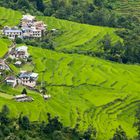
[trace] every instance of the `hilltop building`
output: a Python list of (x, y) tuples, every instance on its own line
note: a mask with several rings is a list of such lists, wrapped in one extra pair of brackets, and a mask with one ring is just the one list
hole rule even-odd
[(22, 20), (21, 18), (21, 22), (19, 26), (20, 26), (20, 30), (18, 27), (11, 28), (9, 27), (5, 27), (3, 30), (3, 34), (9, 38), (11, 39), (15, 39), (16, 37), (23, 38), (21, 39), (26, 38), (40, 38), (44, 35), (46, 31), (46, 27), (47, 27), (44, 23), (43, 21), (37, 21), (35, 17), (28, 14), (27, 15), (23, 15)]
[(37, 73), (27, 72), (21, 72), (19, 76), (19, 83), (21, 83), (23, 85), (27, 86), (31, 88), (33, 88), (37, 85), (36, 84), (38, 78), (38, 74)]
[(19, 67), (23, 64), (22, 63), (21, 61), (17, 61), (13, 64), (17, 67)]
[(27, 60), (28, 56), (29, 58), (28, 47), (26, 46), (19, 46), (21, 47), (11, 49), (10, 54), (9, 52), (9, 57), (13, 59), (19, 59), (19, 58)]
[(10, 70), (9, 66), (4, 62), (5, 61), (1, 59), (0, 62), (0, 71), (9, 70)]
[(21, 38), (22, 38), (22, 30), (15, 27), (13, 28), (8, 27), (4, 27), (3, 32), (3, 34), (9, 38), (10, 39), (15, 39), (16, 37)]
[(46, 26), (43, 21), (37, 21), (36, 22), (35, 17), (28, 15), (24, 15), (21, 21), (21, 25), (20, 25), (23, 32), (23, 37), (28, 38), (40, 38), (45, 34), (46, 30)]
[(23, 94), (21, 95), (17, 95), (13, 98), (18, 102), (30, 102), (34, 100), (33, 98), (26, 95), (27, 94)]
[(51, 98), (51, 97), (50, 93), (49, 95), (43, 95), (44, 100), (47, 100)]
[(16, 77), (12, 76), (10, 76), (5, 79), (6, 84), (11, 86), (14, 87), (16, 86), (18, 82), (17, 81)]
[(23, 27), (27, 26), (30, 27), (33, 23), (34, 21), (35, 23), (35, 16), (32, 16), (28, 14), (27, 15), (23, 15), (22, 19), (21, 20), (21, 26)]

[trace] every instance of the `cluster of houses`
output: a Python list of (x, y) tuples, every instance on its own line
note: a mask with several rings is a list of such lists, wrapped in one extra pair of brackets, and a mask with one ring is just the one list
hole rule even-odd
[[(5, 80), (7, 84), (13, 86), (11, 87), (15, 87), (15, 86), (20, 84), (26, 86), (31, 87), (29, 88), (34, 88), (36, 86), (36, 82), (38, 78), (38, 74), (36, 73), (25, 71), (21, 71), (18, 76), (17, 79), (15, 76), (11, 76), (7, 77), (6, 78)], [(22, 59), (26, 61), (30, 55), (29, 55), (28, 51), (28, 47), (26, 46), (19, 46), (21, 47), (13, 48), (11, 49), (8, 55), (9, 55), (9, 58), (17, 60), (15, 63), (15, 65), (20, 65), (22, 62), (19, 60)]]
[(9, 57), (12, 59), (20, 59), (18, 58), (22, 59), (27, 60), (29, 56), (28, 49), (28, 47), (26, 46), (22, 46), (17, 48), (12, 48), (9, 53)]
[(0, 59), (0, 72), (4, 70), (9, 71), (10, 69), (8, 65), (7, 65), (3, 59)]
[(4, 35), (11, 39), (15, 39), (16, 37), (24, 39), (22, 38), (40, 38), (45, 34), (47, 26), (45, 25), (43, 21), (37, 21), (35, 17), (28, 14), (29, 15), (23, 15), (22, 20), (21, 18), (21, 22), (19, 26), (20, 27), (12, 27), (14, 28), (8, 27), (9, 26), (4, 27), (3, 32)]
[(21, 85), (26, 86), (30, 88), (35, 88), (38, 77), (38, 74), (37, 73), (29, 72), (25, 72), (27, 71), (23, 72), (20, 72), (19, 76), (18, 77), (12, 76), (10, 76), (6, 77), (5, 82), (6, 80), (6, 84), (11, 86), (14, 87), (17, 85)]
[(15, 65), (15, 66), (20, 67), (22, 65), (22, 61), (20, 60), (27, 61), (30, 55), (29, 55), (28, 51), (28, 47), (26, 46), (21, 46), (17, 48), (12, 48), (9, 53), (9, 58), (13, 59), (11, 60), (15, 59), (16, 60)]
[[(19, 26), (11, 28), (12, 27), (5, 26), (3, 30), (3, 34), (9, 38), (9, 39), (13, 39), (17, 38), (17, 37), (22, 39), (29, 38), (39, 38), (43, 37), (46, 31), (47, 26), (45, 25), (43, 21), (37, 21), (35, 17), (28, 14), (29, 15), (23, 15)], [(0, 75), (2, 75), (2, 72), (5, 71), (12, 71), (6, 62), (9, 60), (6, 58), (10, 58), (12, 60), (13, 60), (15, 66), (21, 67), (22, 63), (27, 61), (30, 56), (30, 55), (28, 52), (28, 47), (26, 46), (15, 47), (15, 45), (12, 46), (14, 47), (9, 48), (9, 51), (4, 59), (0, 59)], [(36, 73), (29, 71), (20, 71), (18, 75), (14, 76), (16, 75), (9, 74), (5, 75), (3, 79), (5, 79), (5, 83), (10, 86), (15, 87), (18, 85), (22, 85), (31, 88), (29, 89), (34, 89), (36, 86), (37, 85), (38, 73)], [(14, 99), (18, 102), (30, 102), (34, 100), (33, 98), (28, 96), (25, 94), (20, 94), (22, 95), (18, 95), (14, 96)], [(43, 95), (41, 96), (45, 99), (43, 100), (47, 100), (52, 97), (50, 96), (52, 95)]]

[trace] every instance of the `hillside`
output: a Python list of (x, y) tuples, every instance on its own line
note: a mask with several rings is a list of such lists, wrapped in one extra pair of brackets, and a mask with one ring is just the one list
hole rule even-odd
[(65, 20), (61, 20), (51, 17), (38, 17), (38, 19), (45, 21), (46, 24), (48, 25), (49, 29), (58, 29), (59, 32), (62, 32), (62, 34), (58, 36), (58, 37), (54, 39), (55, 43), (55, 49), (56, 51), (65, 52), (71, 52), (78, 51), (82, 53), (83, 52), (88, 52), (86, 51), (95, 52), (100, 52), (102, 51), (100, 47), (101, 47), (101, 43), (100, 42), (104, 37), (104, 36), (108, 34), (111, 38), (112, 44), (115, 44), (119, 39), (122, 43), (123, 41), (120, 37), (115, 34), (115, 31), (117, 31), (117, 29), (106, 27), (93, 26), (89, 25), (72, 22)]
[[(86, 129), (88, 125), (93, 124), (96, 128), (98, 132), (98, 139), (106, 139), (110, 138), (113, 134), (114, 130), (117, 126), (121, 124), (124, 129), (129, 137), (131, 137), (136, 134), (133, 127), (134, 119), (134, 113), (136, 108), (140, 101), (139, 90), (139, 79), (140, 67), (136, 66), (127, 65), (115, 64), (98, 59), (80, 55), (70, 55), (59, 53), (54, 52), (38, 48), (30, 47), (30, 52), (33, 56), (35, 64), (35, 68), (34, 70), (40, 74), (39, 82), (43, 78), (47, 82), (47, 86), (48, 92), (52, 95), (52, 99), (48, 102), (44, 102), (43, 98), (35, 92), (28, 91), (28, 94), (33, 96), (32, 97), (36, 100), (32, 103), (16, 103), (15, 101), (9, 100), (11, 94), (18, 94), (22, 91), (22, 87), (18, 87), (17, 89), (12, 89), (4, 85), (1, 86), (1, 92), (6, 92), (5, 96), (1, 95), (1, 106), (6, 103), (12, 111), (12, 116), (17, 116), (21, 112), (23, 112), (33, 120), (42, 120), (46, 119), (46, 112), (49, 112), (54, 115), (59, 115), (65, 124), (66, 125), (75, 126), (77, 118), (79, 120), (80, 128), (81, 130)], [(103, 129), (106, 128), (106, 131)], [(45, 72), (41, 73), (45, 70)]]
[(1, 48), (0, 53), (0, 58), (4, 56), (7, 52), (8, 51), (8, 47), (9, 47), (11, 43), (12, 42), (7, 39), (1, 39), (0, 37), (0, 44)]
[(124, 0), (117, 0), (114, 5), (114, 8), (116, 12), (120, 14), (127, 15), (129, 14), (130, 16), (130, 14), (135, 16), (140, 17), (140, 0), (126, 0), (128, 1)]
[[(133, 124), (135, 120), (134, 116), (137, 106), (140, 102), (140, 97), (139, 93), (140, 89), (139, 85), (140, 71), (140, 66), (136, 65), (127, 65), (109, 62), (98, 58), (76, 54), (61, 53), (65, 50), (70, 51), (78, 50), (83, 51), (89, 50), (94, 51), (100, 51), (100, 44), (98, 43), (98, 39), (102, 39), (105, 34), (110, 34), (113, 43), (120, 39), (115, 33), (116, 29), (104, 27), (85, 25), (58, 19), (51, 17), (37, 17), (48, 24), (49, 29), (57, 28), (63, 33), (54, 39), (56, 46), (56, 50), (52, 51), (33, 46), (29, 46), (29, 51), (33, 58), (34, 66), (29, 69), (39, 73), (39, 82), (46, 81), (48, 93), (52, 95), (52, 99), (45, 102), (41, 96), (34, 91), (28, 90), (28, 94), (32, 96), (35, 100), (33, 103), (18, 103), (10, 99), (16, 94), (20, 94), (23, 88), (22, 85), (14, 89), (3, 84), (0, 84), (0, 107), (5, 104), (7, 104), (12, 112), (11, 116), (18, 116), (22, 112), (29, 117), (33, 121), (39, 120), (40, 121), (47, 119), (46, 113), (49, 112), (54, 116), (58, 115), (66, 126), (74, 127), (78, 123), (80, 124), (79, 129), (84, 131), (88, 126), (93, 125), (97, 130), (97, 140), (107, 140), (112, 137), (116, 128), (120, 125), (126, 132), (130, 139), (137, 134)], [(7, 25), (13, 26), (18, 24), (21, 13), (2, 8), (0, 8), (1, 11), (0, 20), (5, 18), (8, 21), (0, 23), (2, 26)], [(7, 49), (7, 45), (3, 45), (3, 39), (0, 44), (4, 49)], [(14, 72), (17, 74), (18, 70), (11, 66)], [(11, 11), (13, 16), (9, 16), (7, 13)], [(2, 56), (4, 53), (1, 54), (1, 58)]]
[(5, 25), (10, 26), (14, 26), (18, 24), (22, 15), (21, 13), (8, 9), (7, 9), (0, 7), (0, 14), (1, 12), (0, 17), (0, 28), (2, 28), (2, 26), (7, 26)]

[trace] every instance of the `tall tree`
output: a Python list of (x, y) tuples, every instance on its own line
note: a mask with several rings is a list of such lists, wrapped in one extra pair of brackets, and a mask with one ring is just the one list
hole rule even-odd
[(25, 88), (24, 88), (22, 92), (20, 93), (22, 94), (26, 94), (27, 96), (27, 92)]
[(134, 125), (137, 129), (137, 136), (136, 140), (140, 140), (140, 106), (138, 106), (138, 109), (136, 111), (136, 115), (135, 116), (137, 121), (134, 123)]
[(125, 132), (120, 125), (116, 130), (116, 131), (112, 139), (113, 140), (128, 140), (128, 139)]

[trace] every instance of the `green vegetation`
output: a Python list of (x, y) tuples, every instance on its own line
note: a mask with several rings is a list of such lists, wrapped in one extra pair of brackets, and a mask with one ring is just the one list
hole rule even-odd
[(114, 2), (113, 6), (114, 8), (113, 9), (118, 13), (124, 15), (130, 15), (130, 14), (135, 16), (140, 17), (140, 0), (126, 0), (128, 1), (122, 0), (124, 1), (120, 0), (116, 0), (116, 2)]
[[(85, 130), (92, 124), (96, 128), (97, 132), (97, 139), (101, 139), (104, 138), (105, 140), (112, 137), (115, 130), (120, 124), (126, 133), (127, 133), (128, 137), (132, 137), (136, 135), (136, 130), (132, 127), (135, 119), (135, 110), (140, 101), (139, 90), (139, 81), (140, 67), (133, 65), (124, 65), (115, 63), (111, 63), (97, 58), (93, 58), (86, 56), (78, 55), (74, 54), (70, 55), (47, 50), (39, 48), (30, 47), (29, 53), (33, 56), (33, 61), (35, 65), (34, 71), (39, 73), (39, 82), (46, 82), (47, 89), (47, 93), (52, 95), (52, 98), (46, 102), (44, 100), (39, 94), (31, 91), (27, 90), (28, 95), (33, 97), (35, 101), (31, 103), (18, 103), (14, 101), (1, 97), (0, 107), (6, 103), (13, 112), (10, 116), (17, 116), (21, 112), (28, 116), (32, 121), (41, 120), (46, 120), (46, 112), (50, 112), (54, 116), (58, 115), (61, 119), (65, 126), (69, 126), (74, 127), (78, 122), (80, 130)], [(0, 87), (1, 91), (11, 95), (16, 94), (20, 94), (23, 88), (19, 87), (14, 90), (4, 85)]]
[[(96, 135), (96, 130), (91, 127), (86, 131), (82, 133), (76, 128), (73, 129), (68, 127), (64, 127), (62, 123), (59, 121), (59, 117), (54, 117), (53, 119), (49, 113), (46, 114), (48, 119), (47, 122), (43, 121), (44, 122), (30, 122), (29, 118), (27, 116), (23, 116), (22, 112), (18, 117), (9, 118), (9, 114), (11, 114), (12, 113), (6, 105), (4, 105), (0, 113), (0, 139), (3, 140), (7, 139), (10, 140), (40, 140), (38, 139), (45, 140), (66, 140), (70, 139), (74, 140), (85, 139), (89, 140), (91, 137), (91, 136), (95, 137)], [(95, 135), (91, 134), (94, 133)]]
[(21, 13), (10, 9), (5, 9), (7, 8), (0, 7), (0, 28), (3, 28), (3, 26), (14, 26), (18, 24), (19, 24), (20, 20), (22, 16), (22, 14)]
[[(104, 37), (109, 34), (111, 38), (111, 45), (115, 45), (119, 41), (125, 44), (122, 39), (115, 34), (116, 29), (105, 27), (101, 27), (82, 24), (61, 20), (51, 17), (43, 17), (39, 16), (38, 19), (45, 21), (50, 29), (56, 28), (60, 34), (55, 36), (53, 39), (55, 44), (55, 50), (53, 51), (37, 47), (29, 46), (29, 51), (32, 56), (33, 66), (25, 65), (23, 69), (29, 69), (39, 73), (38, 87), (36, 88), (40, 89), (40, 83), (44, 82), (47, 90), (47, 94), (51, 94), (52, 98), (46, 102), (39, 93), (27, 89), (28, 95), (33, 97), (34, 101), (31, 103), (18, 103), (11, 99), (13, 96), (22, 92), (24, 87), (19, 86), (14, 89), (4, 84), (0, 84), (0, 108), (5, 104), (11, 109), (10, 117), (18, 117), (21, 112), (25, 115), (29, 117), (31, 121), (37, 121), (41, 122), (43, 120), (47, 121), (48, 118), (46, 114), (48, 112), (52, 114), (52, 116), (59, 116), (64, 125), (74, 128), (78, 126), (78, 130), (85, 131), (91, 126), (96, 128), (97, 134), (97, 140), (107, 140), (114, 137), (114, 133), (118, 136), (126, 136), (132, 138), (137, 135), (136, 128), (132, 127), (135, 121), (135, 114), (137, 106), (140, 102), (140, 93), (139, 95), (140, 88), (139, 84), (140, 70), (140, 65), (127, 65), (110, 62), (94, 57), (86, 56), (82, 55), (90, 51), (95, 53), (96, 52), (101, 53), (106, 46), (102, 47), (99, 41), (103, 41)], [(19, 71), (19, 68), (15, 68), (11, 63), (11, 67), (17, 75)], [(14, 20), (10, 20), (13, 26), (17, 24)], [(117, 129), (120, 125), (122, 126), (122, 129)], [(7, 10), (3, 8), (3, 12)], [(2, 26), (6, 24), (2, 22)], [(124, 130), (127, 134), (125, 135)]]
[[(102, 58), (118, 62), (129, 63), (140, 63), (139, 55), (138, 55), (140, 51), (139, 46), (140, 42), (139, 41), (139, 22), (140, 24), (139, 18), (137, 15), (135, 16), (130, 13), (131, 14), (126, 15), (118, 13), (117, 10), (115, 12), (115, 7), (114, 5), (118, 2), (115, 0), (92, 0), (87, 1), (73, 0), (66, 1), (58, 0), (51, 0), (43, 2), (42, 0), (34, 0), (30, 3), (29, 0), (16, 0), (18, 1), (10, 0), (3, 0), (5, 1), (0, 1), (0, 6), (4, 6), (4, 7), (16, 9), (36, 15), (41, 15), (54, 16), (58, 18), (65, 19), (82, 23), (86, 23), (94, 25), (106, 26), (113, 27), (121, 28), (125, 28), (126, 30), (122, 32), (121, 33), (121, 29), (118, 34), (119, 35), (124, 38), (124, 44), (120, 44), (120, 42), (118, 42), (114, 45), (115, 44), (109, 46), (110, 50), (110, 52), (105, 51), (101, 52), (94, 52), (90, 50), (84, 50), (80, 51), (80, 53), (83, 53), (92, 56), (102, 57)], [(32, 43), (36, 44), (35, 46), (39, 44), (41, 45), (44, 49), (46, 45), (47, 47), (45, 48), (54, 49), (52, 42), (48, 42), (48, 40), (43, 40), (43, 42), (36, 43), (31, 41), (27, 41), (28, 45), (32, 45)], [(70, 51), (70, 53), (79, 53), (79, 49), (79, 47), (83, 48), (83, 45), (87, 46), (90, 42), (93, 46), (92, 41), (93, 43), (93, 38), (88, 42), (83, 42), (86, 43), (76, 47), (78, 50)], [(122, 51), (113, 51), (117, 48), (122, 47), (123, 45), (123, 49), (120, 50)], [(96, 39), (99, 41), (100, 35), (98, 39), (98, 34), (97, 33)], [(70, 43), (74, 41), (70, 39)], [(114, 52), (118, 52), (115, 55)], [(76, 34), (73, 35), (76, 36)], [(81, 42), (81, 40), (78, 41)], [(79, 32), (78, 35), (79, 37)]]
[(85, 54), (89, 52), (101, 52), (102, 50), (100, 49), (101, 45), (102, 44), (98, 42), (102, 39), (103, 39), (106, 34), (108, 34), (111, 38), (112, 44), (115, 44), (118, 40), (123, 41), (120, 37), (115, 34), (115, 32), (117, 29), (105, 27), (94, 26), (83, 24), (76, 23), (74, 22), (70, 22), (65, 20), (61, 20), (51, 17), (38, 17), (39, 20), (42, 20), (48, 25), (49, 29), (57, 29), (61, 34), (57, 36), (54, 37), (55, 49), (57, 51), (73, 53), (74, 52), (85, 53)]
[(8, 50), (9, 45), (10, 46), (11, 43), (12, 42), (7, 39), (1, 39), (0, 37), (0, 58), (4, 56), (7, 52)]
[(140, 138), (140, 105), (139, 105), (137, 110), (136, 111), (136, 116), (135, 114), (136, 120), (134, 124), (134, 125), (137, 129), (137, 133), (138, 132), (136, 139), (137, 137), (137, 140), (139, 140)]

